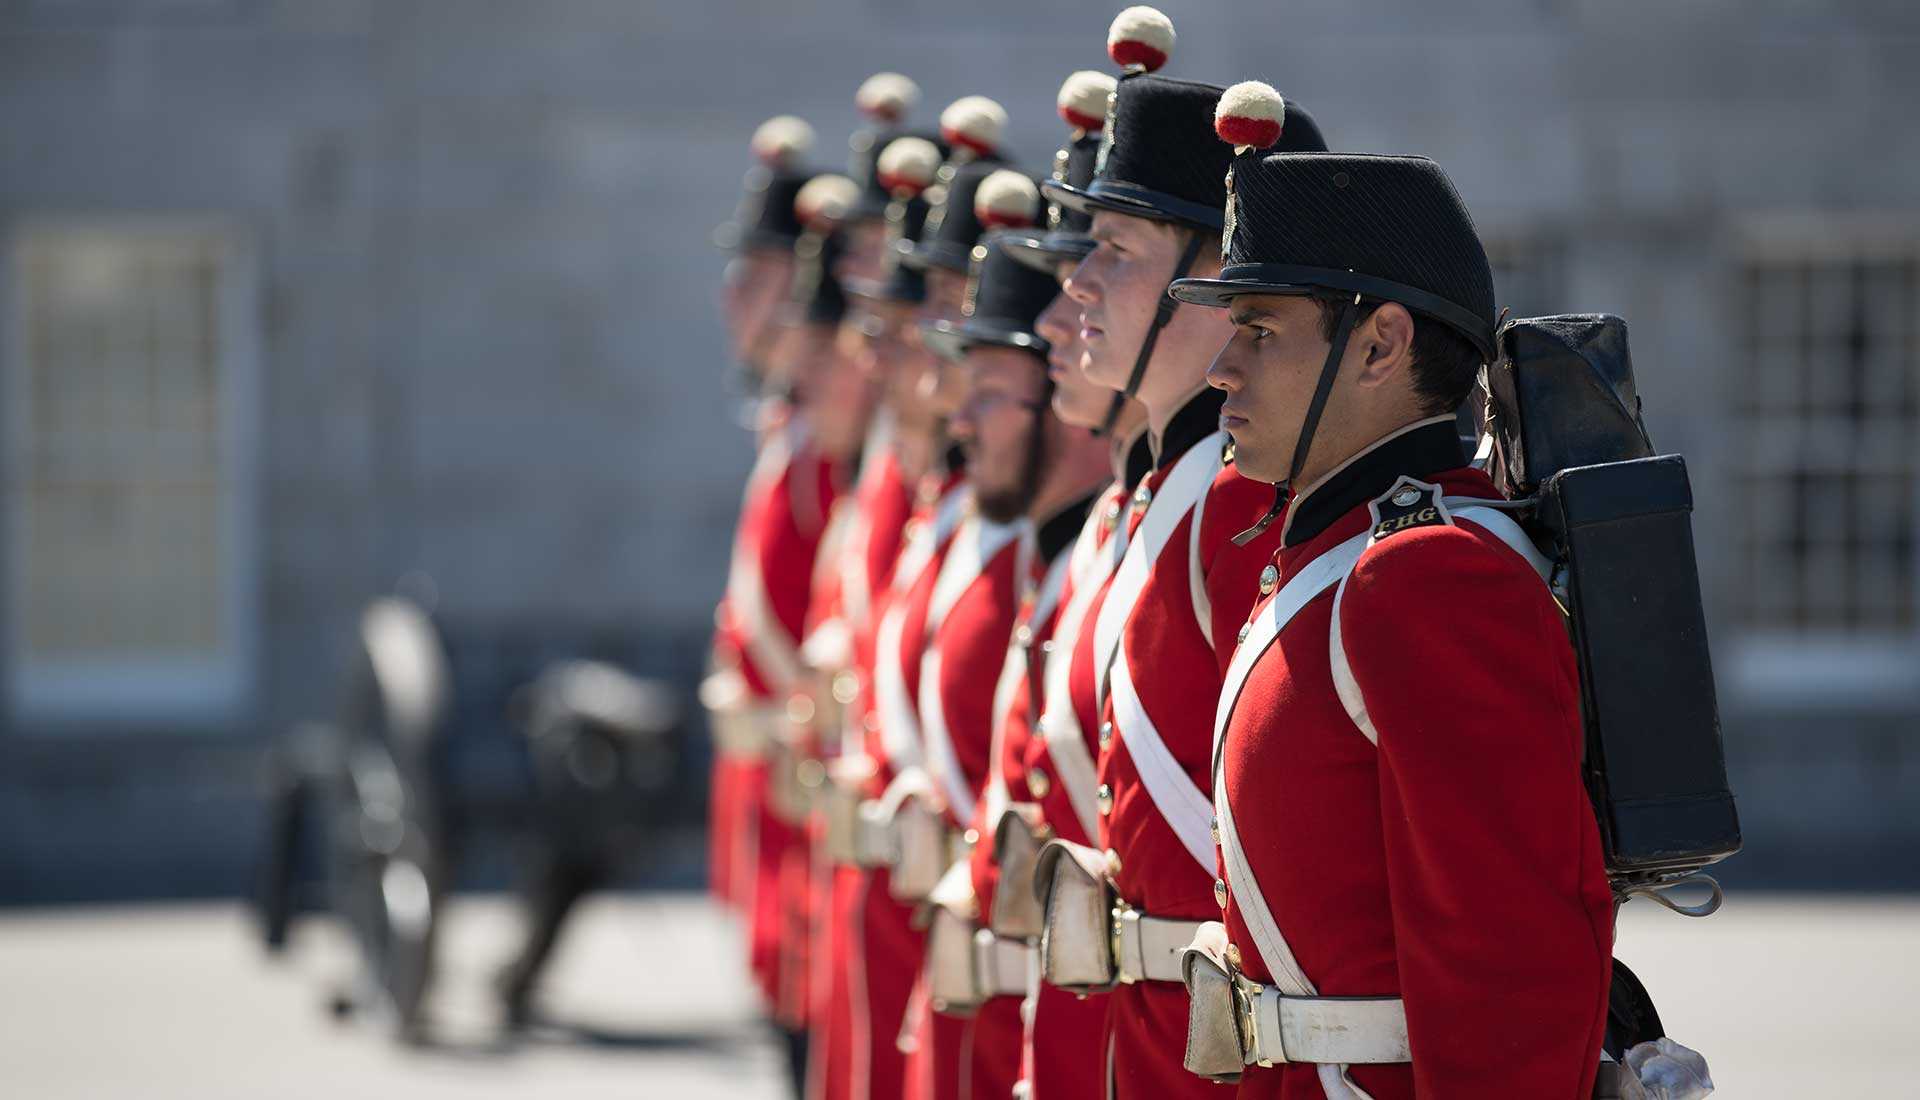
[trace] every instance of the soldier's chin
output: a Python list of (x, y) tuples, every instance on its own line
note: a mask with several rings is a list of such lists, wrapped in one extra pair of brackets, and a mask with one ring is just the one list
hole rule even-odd
[(1251, 434), (1244, 431), (1235, 432), (1229, 428), (1229, 434), (1234, 444), (1234, 467), (1240, 475), (1249, 479), (1269, 484), (1277, 484), (1285, 475), (1285, 470), (1280, 468), (1278, 461), (1270, 461), (1269, 449), (1245, 437)]
[(975, 483), (974, 490), (977, 509), (982, 517), (994, 523), (1010, 523), (1021, 518), (1025, 513), (1029, 502), (1025, 493), (1018, 488), (1004, 489), (994, 489)]

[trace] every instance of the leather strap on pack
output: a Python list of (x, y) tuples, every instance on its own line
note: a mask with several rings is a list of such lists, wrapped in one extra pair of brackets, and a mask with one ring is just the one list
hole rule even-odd
[[(1180, 302), (1169, 294), (1163, 292), (1153, 320), (1143, 340), (1124, 390), (1116, 393), (1097, 433), (1103, 436), (1111, 431), (1128, 401), (1135, 397), (1140, 386), (1161, 332), (1170, 321)], [(1200, 232), (1192, 231), (1168, 284), (1187, 276), (1197, 258), (1204, 239)]]

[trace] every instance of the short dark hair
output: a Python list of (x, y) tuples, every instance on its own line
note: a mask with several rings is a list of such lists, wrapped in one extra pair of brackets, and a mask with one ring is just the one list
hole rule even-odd
[[(1431, 415), (1452, 414), (1466, 401), (1477, 381), (1483, 357), (1472, 343), (1449, 326), (1410, 312), (1414, 325), (1411, 371), (1415, 392), (1421, 400), (1423, 412)], [(1319, 308), (1321, 335), (1330, 343), (1335, 339), (1341, 310), (1350, 300), (1345, 294), (1314, 294), (1313, 299)], [(1355, 325), (1373, 313), (1384, 302), (1366, 299), (1355, 313)]]

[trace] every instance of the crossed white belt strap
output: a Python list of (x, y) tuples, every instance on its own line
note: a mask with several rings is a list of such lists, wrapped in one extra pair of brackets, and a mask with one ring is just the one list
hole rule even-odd
[(1123, 638), (1125, 625), (1174, 529), (1201, 501), (1221, 468), (1223, 433), (1215, 433), (1190, 448), (1178, 461), (1151, 502), (1137, 534), (1129, 546), (1102, 607), (1095, 629), (1095, 657), (1103, 697), (1112, 700), (1117, 737), (1126, 745), (1154, 805), (1187, 850), (1209, 875), (1214, 867), (1210, 801), (1172, 754), (1141, 702), (1132, 680)]
[(937, 782), (956, 820), (970, 821), (975, 809), (974, 796), (960, 767), (948, 727), (941, 683), (942, 654), (937, 641), (940, 626), (949, 612), (1009, 542), (1031, 530), (1024, 522), (1002, 524), (988, 521), (974, 515), (961, 525), (943, 563), (932, 593), (926, 620), (930, 641), (922, 653), (918, 697), (918, 706), (926, 768)]
[[(1349, 1063), (1407, 1061), (1410, 1057), (1403, 1004), (1396, 998), (1321, 998), (1295, 958), (1258, 885), (1237, 832), (1227, 794), (1221, 748), (1228, 723), (1252, 669), (1294, 616), (1317, 596), (1344, 582), (1369, 544), (1371, 530), (1338, 544), (1302, 567), (1256, 614), (1230, 662), (1216, 712), (1214, 739), (1214, 806), (1219, 826), (1221, 853), (1238, 908), (1275, 983), (1269, 987), (1241, 980), (1240, 991), (1252, 1014), (1253, 1048), (1248, 1055), (1263, 1064), (1288, 1061), (1316, 1061), (1323, 1088), (1330, 1100), (1366, 1097), (1345, 1070)], [(1500, 511), (1466, 497), (1442, 502), (1454, 509), (1451, 515), (1476, 521), (1534, 562), (1540, 558), (1516, 523)]]
[[(1086, 619), (1105, 584), (1119, 563), (1119, 555), (1126, 542), (1124, 528), (1117, 525), (1106, 549), (1111, 552), (1092, 555), (1083, 573), (1076, 574), (1074, 591), (1055, 626), (1056, 658), (1047, 662), (1041, 674), (1044, 691), (1043, 713), (1038, 721), (1057, 780), (1062, 784), (1085, 836), (1097, 836), (1097, 767), (1085, 744), (1084, 734), (1074, 709), (1070, 689), (1073, 654)], [(1097, 509), (1089, 518), (1090, 526), (1102, 522)]]
[[(920, 766), (923, 761), (917, 711), (911, 694), (907, 689), (902, 661), (905, 613), (904, 601), (894, 600), (883, 616), (876, 634), (873, 689), (875, 710), (880, 723), (881, 743), (894, 769)], [(936, 508), (933, 521), (920, 528), (909, 540), (897, 564), (891, 588), (896, 596), (910, 591), (929, 566), (940, 545), (946, 541), (963, 516), (968, 497), (964, 486), (949, 491)]]
[[(992, 712), (994, 716), (989, 775), (983, 798), (985, 803), (985, 821), (996, 824), (1011, 800), (1000, 765), (1004, 748), (1004, 734), (1007, 717), (1015, 702), (1016, 694), (1029, 673), (1029, 654), (1026, 646), (1015, 644), (1008, 646), (1008, 652), (995, 687)], [(1052, 562), (1035, 593), (1027, 621), (1030, 627), (1043, 625), (1057, 607), (1070, 571), (1072, 553), (1063, 552)], [(1017, 576), (1027, 576), (1030, 566), (1024, 553)], [(1029, 719), (1037, 724), (1040, 716), (1034, 715)]]

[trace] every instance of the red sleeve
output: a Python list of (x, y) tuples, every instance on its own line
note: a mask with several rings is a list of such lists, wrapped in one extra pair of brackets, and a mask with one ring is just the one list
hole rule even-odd
[(1593, 815), (1579, 775), (1579, 699), (1572, 651), (1556, 607), (1538, 577), (1513, 551), (1478, 530), (1437, 524), (1392, 535), (1364, 555), (1349, 581), (1339, 613), (1345, 653), (1378, 737), (1383, 831), (1401, 989), (1406, 1005), (1417, 1094), (1424, 1098), (1509, 1096), (1586, 1097), (1591, 1088), (1601, 1044), (1611, 960), (1611, 908)]

